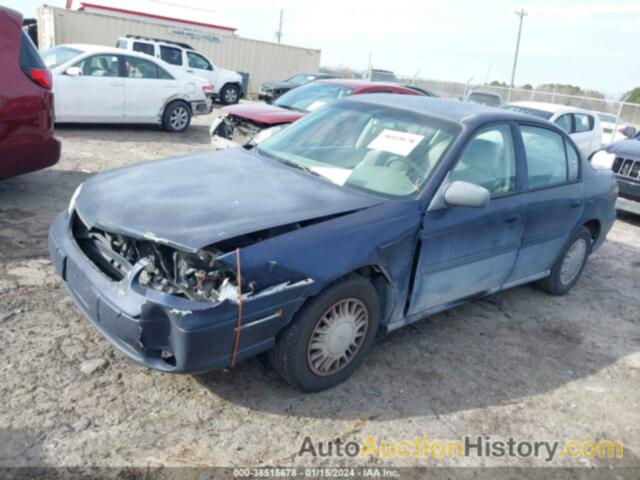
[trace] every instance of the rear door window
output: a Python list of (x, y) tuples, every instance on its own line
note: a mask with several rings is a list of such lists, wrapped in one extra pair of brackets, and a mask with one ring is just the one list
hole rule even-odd
[[(530, 189), (537, 189), (566, 183), (568, 179), (567, 155), (564, 138), (556, 132), (545, 128), (522, 125), (521, 130), (526, 155), (528, 183)], [(574, 158), (575, 174), (577, 179), (577, 159)], [(568, 144), (567, 149), (572, 147)]]
[(568, 180), (571, 181), (577, 180), (579, 176), (579, 155), (575, 149), (570, 143), (565, 141), (567, 155), (568, 173)]
[(144, 53), (151, 56), (155, 56), (155, 52), (154, 45), (149, 43), (143, 42), (137, 42), (137, 41), (133, 43), (133, 51)]
[(160, 48), (160, 55), (163, 60), (168, 63), (174, 65), (183, 65), (182, 54), (182, 50), (172, 47), (161, 45)]
[(565, 114), (556, 119), (554, 123), (564, 130), (564, 131), (568, 133), (572, 133), (572, 115), (570, 114)]
[(157, 79), (171, 79), (172, 77), (163, 69), (155, 63), (141, 58), (127, 56), (125, 62), (125, 70), (127, 73), (128, 78)]
[(594, 121), (592, 116), (587, 114), (574, 114), (575, 122), (575, 133), (587, 132), (592, 130)]

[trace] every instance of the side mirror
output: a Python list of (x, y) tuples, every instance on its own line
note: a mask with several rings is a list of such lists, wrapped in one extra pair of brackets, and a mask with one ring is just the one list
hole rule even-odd
[(635, 137), (636, 133), (637, 133), (636, 128), (631, 126), (628, 126), (623, 129), (623, 135), (628, 138), (632, 138)]
[(453, 181), (446, 189), (444, 197), (445, 201), (448, 206), (455, 206), (477, 208), (481, 208), (485, 207), (489, 204), (491, 195), (488, 189), (476, 184), (464, 181)]
[(71, 66), (73, 67), (70, 67), (65, 70), (65, 74), (71, 76), (81, 76), (82, 74), (80, 67), (75, 66)]

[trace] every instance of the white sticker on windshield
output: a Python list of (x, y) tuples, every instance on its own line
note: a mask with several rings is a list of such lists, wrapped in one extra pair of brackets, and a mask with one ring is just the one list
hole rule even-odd
[(334, 183), (338, 185), (344, 185), (351, 174), (353, 170), (336, 167), (322, 167), (319, 166), (315, 167), (311, 167), (310, 170), (319, 174), (327, 178)]
[(375, 150), (379, 150), (403, 156), (409, 155), (418, 144), (424, 139), (423, 135), (414, 134), (395, 130), (385, 129), (369, 144), (367, 148)]
[(316, 100), (307, 107), (306, 110), (310, 112), (315, 110), (325, 105), (327, 103), (326, 102), (318, 100)]

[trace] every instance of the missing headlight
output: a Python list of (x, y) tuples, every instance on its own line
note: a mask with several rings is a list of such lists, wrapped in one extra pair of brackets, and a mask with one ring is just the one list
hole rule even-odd
[(185, 252), (147, 239), (137, 239), (123, 235), (110, 233), (100, 229), (87, 227), (76, 214), (73, 224), (73, 233), (77, 243), (88, 258), (107, 276), (114, 281), (122, 281), (132, 270), (134, 265), (144, 259), (147, 263), (137, 279), (141, 285), (161, 292), (200, 301), (215, 302), (231, 296), (230, 289), (236, 290), (237, 286), (235, 273), (230, 267), (217, 260), (221, 253), (214, 249), (201, 250), (194, 254)]
[(217, 261), (217, 253), (203, 250), (195, 254), (186, 253), (163, 246), (153, 244), (153, 254), (147, 257), (148, 263), (139, 276), (139, 284), (158, 291), (170, 294), (183, 296), (193, 300), (215, 302), (219, 300), (221, 292), (227, 284), (236, 284), (235, 272)]

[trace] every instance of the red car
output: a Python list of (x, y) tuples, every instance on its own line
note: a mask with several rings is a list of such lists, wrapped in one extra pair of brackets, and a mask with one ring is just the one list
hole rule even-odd
[(22, 17), (19, 13), (0, 6), (0, 63), (2, 70), (0, 77), (0, 178), (10, 177), (51, 166), (58, 161), (60, 154), (60, 143), (52, 136), (54, 120), (53, 108), (52, 79), (51, 74), (42, 61), (36, 48), (31, 40), (22, 29)]
[[(244, 144), (253, 139), (259, 143), (261, 138), (256, 136), (259, 132), (276, 127), (273, 132), (297, 120), (308, 113), (330, 102), (346, 96), (369, 93), (384, 93), (414, 95), (423, 95), (422, 93), (410, 88), (395, 84), (351, 79), (326, 79), (309, 83), (291, 90), (277, 99), (273, 104), (259, 103), (240, 104), (223, 108), (222, 113), (213, 123), (210, 130), (212, 137), (216, 138), (219, 147)], [(233, 144), (225, 145), (218, 142), (222, 139), (232, 140)]]

